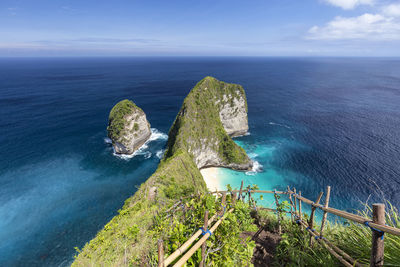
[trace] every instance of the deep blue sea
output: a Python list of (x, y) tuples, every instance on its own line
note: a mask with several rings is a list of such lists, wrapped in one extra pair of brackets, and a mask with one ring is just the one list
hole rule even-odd
[[(351, 210), (361, 206), (361, 201), (381, 201), (383, 197), (400, 207), (400, 100), (400, 59), (365, 58), (165, 58), (60, 58), (0, 59), (0, 266), (65, 266), (71, 263), (76, 247), (82, 248), (117, 212), (124, 202), (155, 170), (166, 141), (165, 137), (185, 97), (193, 86), (207, 74), (224, 81), (238, 83), (244, 86), (248, 99), (250, 135), (236, 139), (262, 167), (258, 173), (231, 173), (232, 184), (237, 185), (243, 177), (247, 182), (256, 183), (264, 189), (284, 189), (288, 185), (294, 186), (308, 198), (315, 199), (318, 193), (328, 185), (332, 185), (331, 202), (333, 207)], [(145, 111), (156, 135), (138, 155), (128, 160), (115, 157), (105, 139), (108, 114), (115, 103), (126, 98), (131, 99)]]

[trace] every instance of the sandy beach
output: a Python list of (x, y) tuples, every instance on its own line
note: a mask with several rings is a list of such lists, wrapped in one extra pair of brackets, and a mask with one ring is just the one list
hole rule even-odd
[(210, 168), (201, 169), (200, 171), (207, 185), (207, 187), (210, 191), (221, 190), (223, 189), (220, 183), (218, 175), (219, 173), (219, 168), (214, 167), (210, 167)]

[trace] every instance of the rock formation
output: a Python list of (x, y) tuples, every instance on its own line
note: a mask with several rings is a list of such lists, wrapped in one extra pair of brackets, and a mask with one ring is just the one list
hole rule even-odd
[(206, 77), (197, 84), (191, 91), (185, 99), (181, 109), (170, 131), (166, 155), (169, 156), (179, 149), (187, 151), (193, 158), (198, 168), (214, 166), (225, 167), (240, 170), (247, 170), (252, 168), (252, 162), (247, 155), (244, 150), (233, 141), (230, 136), (236, 136), (245, 134), (248, 130), (247, 107), (246, 98), (244, 90), (240, 85), (222, 82), (212, 77)]
[(151, 135), (150, 123), (147, 121), (146, 116), (142, 109), (135, 105), (132, 101), (125, 99), (116, 104), (112, 109), (109, 116), (109, 121), (107, 129), (110, 140), (111, 138), (114, 149), (117, 154), (132, 154), (146, 142)]

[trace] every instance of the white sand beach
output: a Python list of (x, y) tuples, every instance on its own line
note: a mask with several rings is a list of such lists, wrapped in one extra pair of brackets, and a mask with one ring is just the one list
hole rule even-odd
[(200, 170), (201, 174), (202, 174), (203, 178), (207, 185), (207, 187), (210, 191), (223, 190), (218, 175), (219, 177), (219, 169), (221, 168), (211, 167), (209, 168), (205, 168)]

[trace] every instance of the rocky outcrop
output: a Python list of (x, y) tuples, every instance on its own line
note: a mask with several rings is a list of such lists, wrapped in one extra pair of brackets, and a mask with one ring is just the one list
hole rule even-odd
[(151, 134), (150, 123), (147, 121), (145, 113), (131, 101), (126, 99), (121, 101), (114, 106), (111, 111), (109, 117), (109, 121), (107, 129), (110, 140), (111, 138), (114, 149), (117, 154), (125, 154), (129, 155), (134, 153), (139, 148), (150, 138)]
[(252, 166), (252, 162), (243, 149), (234, 142), (231, 137), (245, 134), (248, 130), (247, 105), (244, 89), (239, 85), (222, 82), (212, 77), (206, 77), (197, 84), (191, 91), (185, 99), (181, 109), (170, 131), (166, 155), (169, 156), (179, 149), (183, 149), (188, 152), (193, 158), (198, 168), (215, 166), (224, 167), (240, 170), (249, 170)]
[(247, 133), (249, 128), (248, 126), (247, 105), (246, 99), (244, 93), (242, 96), (242, 91), (238, 91), (234, 96), (230, 94), (223, 96), (223, 103), (220, 107), (219, 115), (222, 123), (227, 134), (232, 137), (239, 136), (243, 135)]

